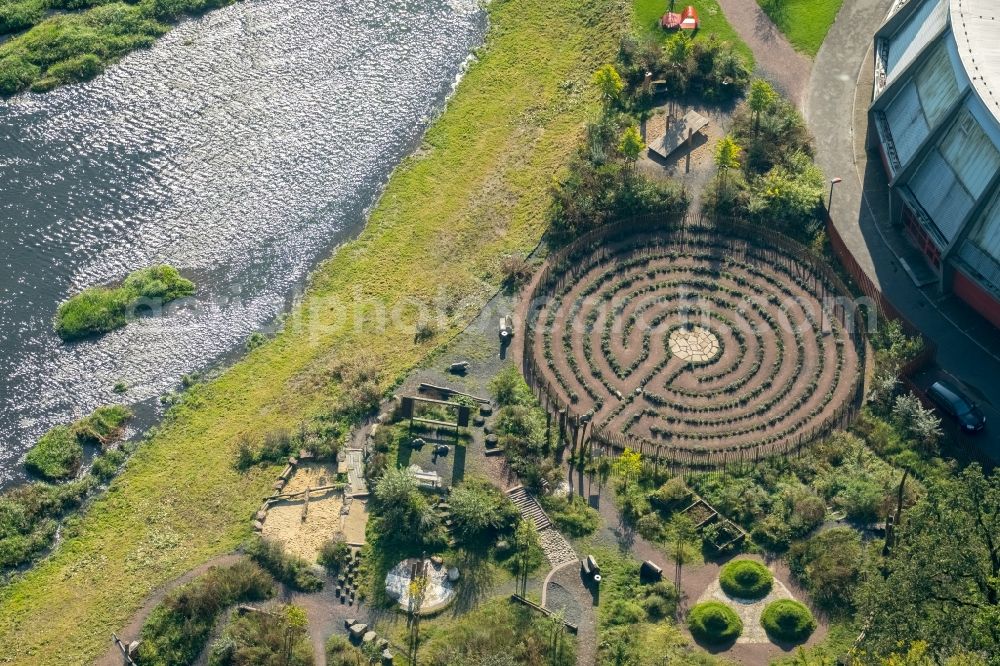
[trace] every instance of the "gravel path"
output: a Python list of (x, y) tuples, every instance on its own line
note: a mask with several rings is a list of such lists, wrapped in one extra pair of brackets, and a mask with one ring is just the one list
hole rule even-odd
[(756, 60), (758, 73), (771, 82), (774, 87), (796, 104), (800, 108), (803, 104), (813, 62), (805, 55), (796, 51), (754, 0), (719, 0), (719, 4), (729, 22), (752, 51)]

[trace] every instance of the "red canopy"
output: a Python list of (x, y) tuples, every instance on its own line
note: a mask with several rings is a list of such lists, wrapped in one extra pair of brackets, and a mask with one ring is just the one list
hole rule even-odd
[(696, 30), (699, 26), (699, 21), (697, 13), (693, 6), (687, 6), (681, 15), (681, 19), (679, 27), (684, 30)]

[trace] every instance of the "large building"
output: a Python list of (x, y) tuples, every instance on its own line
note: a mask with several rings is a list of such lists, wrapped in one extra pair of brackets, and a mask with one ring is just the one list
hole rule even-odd
[(875, 88), (870, 113), (871, 139), (878, 144), (894, 200), (904, 204), (892, 206), (902, 217), (908, 233), (937, 271), (942, 289), (952, 291), (1000, 328), (1000, 0), (898, 0), (875, 36)]

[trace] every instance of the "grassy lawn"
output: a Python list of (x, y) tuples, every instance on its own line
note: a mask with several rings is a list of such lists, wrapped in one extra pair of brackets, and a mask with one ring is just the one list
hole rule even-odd
[[(612, 57), (626, 18), (613, 0), (509, 0), (490, 3), (491, 31), (479, 61), (471, 67), (444, 114), (428, 132), (423, 147), (396, 171), (363, 233), (317, 270), (306, 296), (289, 317), (284, 332), (210, 383), (199, 387), (136, 453), (109, 491), (89, 508), (54, 555), (0, 591), (0, 662), (19, 664), (87, 664), (110, 646), (110, 633), (120, 628), (152, 590), (204, 561), (233, 548), (249, 534), (249, 520), (274, 480), (275, 468), (238, 473), (234, 466), (238, 438), (296, 424), (329, 408), (340, 390), (329, 377), (336, 361), (364, 349), (381, 358), (386, 385), (472, 319), (498, 285), (500, 260), (506, 253), (533, 248), (543, 231), (550, 184), (577, 144), (584, 121), (595, 111), (595, 100), (587, 91), (592, 70)], [(415, 344), (413, 303), (442, 302), (451, 317), (430, 341)], [(403, 304), (399, 325), (379, 326), (373, 312)]]
[(816, 55), (844, 0), (756, 0), (762, 9), (767, 13), (796, 49), (812, 56)]
[[(715, 0), (679, 0), (675, 5), (675, 11), (679, 13), (689, 4), (695, 7), (702, 25), (695, 35), (702, 38), (714, 33), (724, 41), (730, 42), (738, 52), (745, 57), (751, 69), (756, 62), (750, 49), (740, 38), (731, 25)], [(662, 29), (659, 24), (660, 19), (667, 10), (668, 4), (667, 0), (633, 0), (633, 22), (640, 35), (662, 36), (664, 40), (674, 33)]]

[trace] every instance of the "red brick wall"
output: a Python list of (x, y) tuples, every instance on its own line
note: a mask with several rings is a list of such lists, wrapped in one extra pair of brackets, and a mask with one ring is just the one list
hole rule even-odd
[(956, 269), (952, 288), (954, 293), (967, 303), (974, 309), (1000, 329), (1000, 301), (980, 286), (960, 270)]

